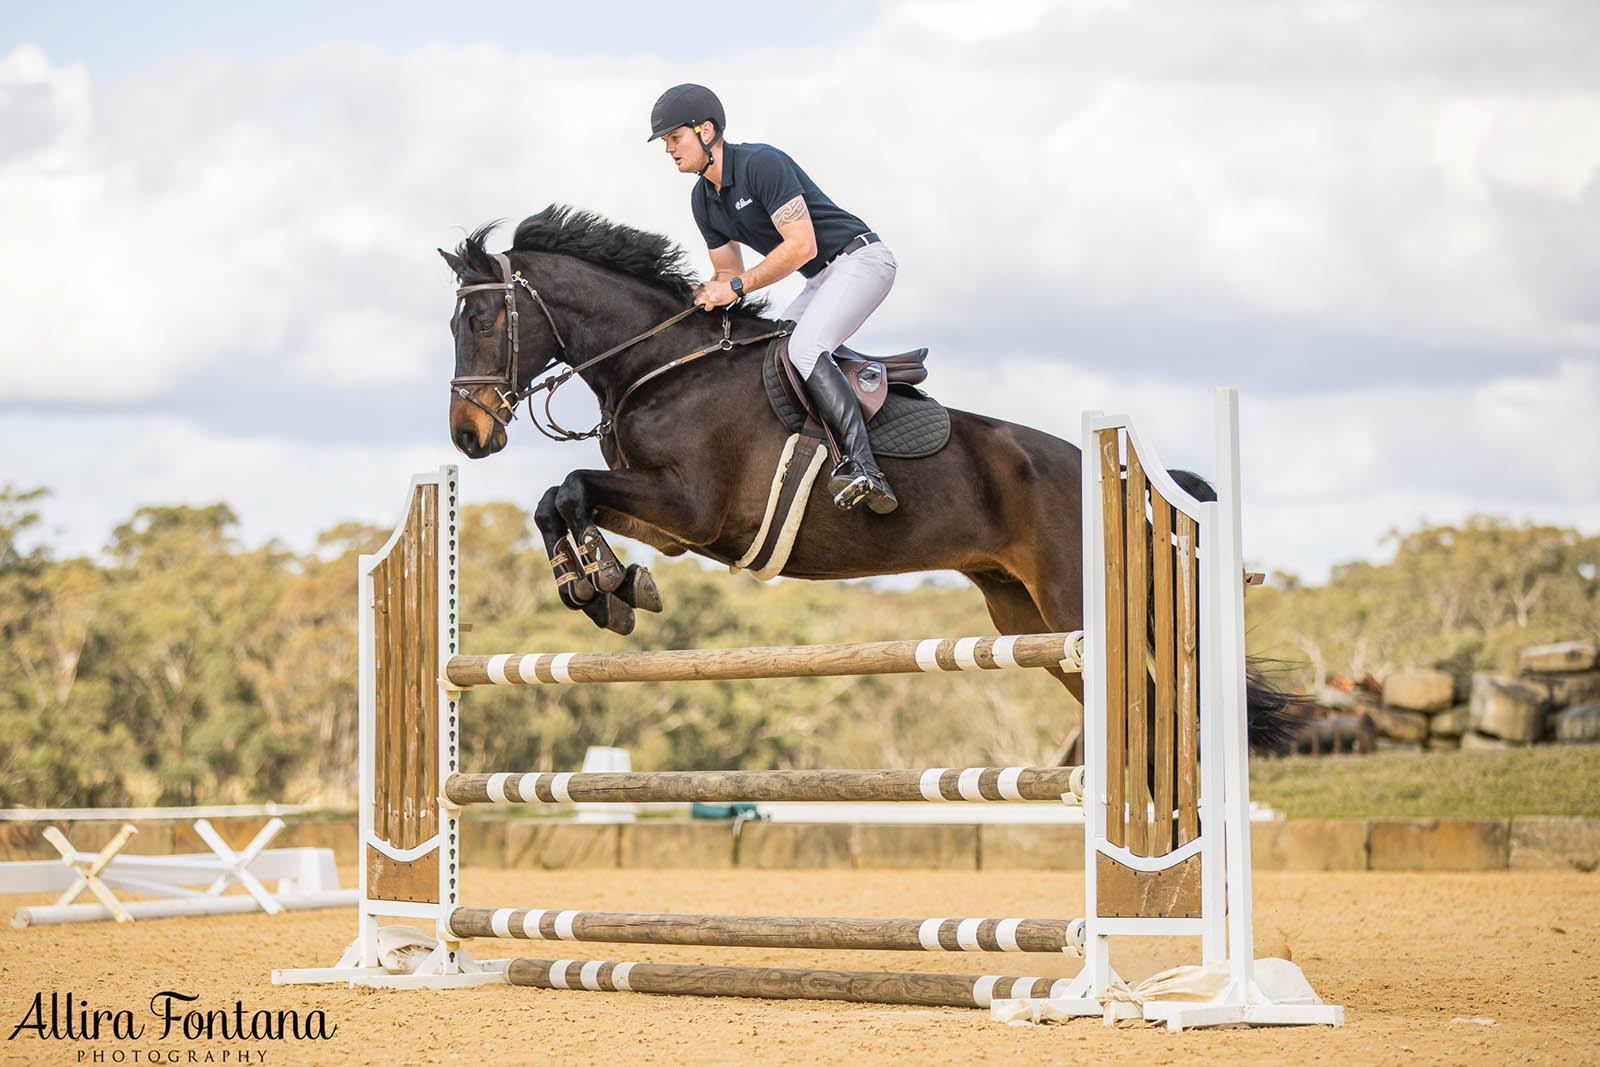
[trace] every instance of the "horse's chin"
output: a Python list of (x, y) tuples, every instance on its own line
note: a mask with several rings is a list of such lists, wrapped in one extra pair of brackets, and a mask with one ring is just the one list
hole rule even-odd
[(479, 459), (497, 453), (505, 447), (508, 441), (505, 429), (479, 408), (458, 398), (452, 398), (450, 413), (450, 434), (452, 442), (461, 453), (472, 459)]

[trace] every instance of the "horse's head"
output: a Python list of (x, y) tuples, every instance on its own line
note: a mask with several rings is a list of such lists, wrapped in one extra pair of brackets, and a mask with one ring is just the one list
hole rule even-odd
[(450, 437), (458, 449), (472, 459), (496, 453), (507, 445), (507, 427), (534, 377), (562, 355), (565, 347), (547, 306), (508, 255), (487, 253), (483, 241), (495, 224), (490, 224), (470, 233), (453, 254), (438, 250), (460, 281), (450, 325), (455, 341), (455, 362), (449, 411)]

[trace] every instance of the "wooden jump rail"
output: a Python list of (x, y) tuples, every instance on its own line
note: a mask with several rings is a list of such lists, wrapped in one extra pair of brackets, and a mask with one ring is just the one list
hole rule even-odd
[(760, 771), (454, 774), (445, 779), (444, 798), (452, 804), (537, 804), (597, 802), (698, 802), (702, 803), (820, 801), (865, 802), (921, 802), (1082, 801), (1083, 768), (1012, 768), (933, 768), (925, 770), (782, 770)]
[(794, 678), (1059, 667), (1069, 671), (1082, 670), (1083, 631), (1067, 633), (820, 645), (593, 653), (460, 655), (449, 658), (445, 673), (448, 684), (460, 688), (493, 684), (561, 684)]
[(517, 959), (510, 961), (505, 973), (509, 984), (546, 989), (612, 991), (688, 995), (821, 1000), (942, 1007), (984, 1008), (996, 999), (1054, 996), (1068, 985), (1067, 980), (1031, 977), (840, 971), (831, 970), (562, 960)]
[(459, 938), (513, 938), (530, 940), (793, 949), (847, 949), (869, 951), (1024, 952), (1062, 952), (1075, 946), (1071, 927), (1079, 920), (1008, 918), (864, 918), (662, 914), (543, 909), (526, 910), (459, 907), (450, 914), (449, 928)]
[(530, 985), (536, 989), (586, 989), (594, 992), (677, 993), (686, 997), (761, 997), (767, 1000), (844, 1000), (863, 1005), (921, 1005), (927, 1008), (987, 1008), (994, 999), (1010, 997), (1050, 997), (1067, 985), (1066, 979), (1002, 976), (995, 974), (925, 974), (884, 971), (821, 971), (773, 966), (699, 966), (692, 963), (606, 963), (596, 960), (511, 960), (506, 969), (506, 981), (513, 985)]
[[(966, 1007), (1045, 998), (1054, 1012), (1165, 1021), (1173, 1027), (1227, 1023), (1340, 1023), (1343, 1008), (1301, 1002), (1273, 1003), (1253, 977), (1237, 397), (1227, 389), (1217, 394), (1217, 501), (1200, 501), (1176, 484), (1124, 417), (1088, 413), (1083, 422), (1084, 630), (1066, 633), (809, 646), (602, 653), (460, 655), (456, 468), (412, 479), (405, 522), (360, 569), (360, 794), (361, 900), (357, 941), (334, 968), (274, 972), (274, 982), (333, 982), (434, 988), (501, 982), (545, 988), (814, 999)], [(661, 914), (462, 907), (459, 898), (459, 814), (465, 804), (745, 800), (772, 801), (1001, 802), (1064, 801), (1085, 806), (1083, 919), (977, 918), (890, 919)], [(460, 773), (459, 752), (463, 691), (476, 686), (784, 678), (1007, 669), (1075, 670), (1083, 676), (1085, 764), (1077, 768), (991, 767), (868, 770), (593, 773)], [(476, 937), (767, 948), (1051, 953), (1082, 946), (1086, 964), (1074, 979), (525, 959), (474, 962), (461, 942)], [(1117, 1000), (1108, 943), (1121, 935), (1199, 937), (1204, 960), (1227, 965), (1227, 989), (1204, 1000)], [(430, 954), (408, 974), (391, 974), (379, 963), (379, 917), (431, 920), (437, 939)]]

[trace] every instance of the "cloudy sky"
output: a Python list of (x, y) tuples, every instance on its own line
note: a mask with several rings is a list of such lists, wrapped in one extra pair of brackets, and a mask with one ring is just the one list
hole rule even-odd
[[(8, 4), (0, 36), (0, 484), (53, 489), (43, 508), (48, 538), (63, 552), (94, 552), (140, 504), (229, 502), (242, 517), (242, 539), (308, 549), (315, 533), (344, 519), (393, 520), (407, 473), (458, 460), (445, 434), (453, 278), (434, 252), (480, 223), (571, 202), (700, 247), (687, 208), (688, 182), (646, 137), (649, 106), (661, 89), (685, 80), (710, 83), (729, 105), (730, 139), (777, 143), (891, 243), (902, 266), (895, 291), (857, 340), (863, 349), (930, 345), (936, 397), (1076, 439), (1083, 408), (1130, 412), (1167, 463), (1210, 471), (1210, 391), (1226, 384), (1242, 390), (1246, 551), (1251, 563), (1321, 580), (1338, 561), (1385, 558), (1385, 532), (1485, 513), (1600, 532), (1600, 8), (1590, 1), (1036, 2), (739, 5), (700, 19), (690, 7), (629, 0), (588, 5), (482, 0), (451, 15), (432, 2), (280, 3), (255, 16), (199, 2)], [(533, 502), (568, 469), (599, 464), (592, 446), (545, 443), (520, 422), (511, 449), (463, 468), (466, 498)], [(561, 408), (577, 423), (594, 415), (587, 395)]]

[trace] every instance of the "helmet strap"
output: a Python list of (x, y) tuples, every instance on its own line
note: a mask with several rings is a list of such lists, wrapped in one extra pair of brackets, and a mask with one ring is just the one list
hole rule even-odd
[(697, 172), (698, 176), (703, 177), (712, 165), (713, 159), (710, 148), (723, 139), (720, 130), (714, 139), (708, 144), (700, 133), (701, 125), (696, 125), (692, 128), (698, 142), (702, 148), (705, 158), (705, 162)]

